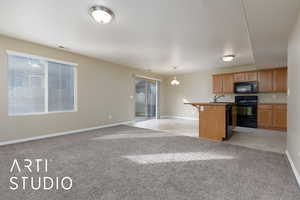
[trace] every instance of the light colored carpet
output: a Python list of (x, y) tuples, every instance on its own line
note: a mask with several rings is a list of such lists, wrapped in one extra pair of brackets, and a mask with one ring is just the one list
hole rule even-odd
[[(118, 126), (77, 134), (52, 138), (31, 142), (0, 147), (0, 199), (7, 200), (90, 200), (94, 199), (113, 200), (117, 199), (124, 200), (172, 200), (176, 199), (197, 200), (293, 200), (300, 199), (300, 191), (285, 155), (276, 153), (261, 151), (233, 145), (208, 141), (190, 137), (174, 135), (156, 131), (126, 126)], [(68, 191), (40, 191), (26, 190), (8, 191), (9, 171), (14, 158), (20, 159), (29, 158), (45, 158), (50, 159), (47, 176), (71, 176), (73, 180), (73, 188)], [(22, 173), (15, 176), (22, 176)]]

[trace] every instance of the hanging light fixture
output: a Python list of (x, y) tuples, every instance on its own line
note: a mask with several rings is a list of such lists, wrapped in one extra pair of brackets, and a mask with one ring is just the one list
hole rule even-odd
[[(174, 76), (173, 80), (170, 82), (172, 86), (176, 86), (180, 84), (180, 83), (176, 78), (176, 76)], [(176, 67), (174, 67), (174, 70), (176, 70)]]

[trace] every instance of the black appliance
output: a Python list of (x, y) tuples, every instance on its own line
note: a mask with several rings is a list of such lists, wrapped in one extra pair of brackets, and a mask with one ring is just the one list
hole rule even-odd
[(242, 94), (257, 93), (258, 91), (258, 85), (256, 81), (252, 81), (254, 82), (238, 82), (234, 83), (234, 92), (237, 93)]
[(226, 140), (230, 138), (233, 134), (233, 130), (232, 132), (233, 127), (232, 124), (233, 126), (232, 113), (232, 105), (230, 104), (231, 105), (226, 105), (226, 138), (225, 138)]
[(244, 127), (257, 128), (257, 107), (258, 97), (256, 96), (236, 96), (235, 98), (235, 102), (237, 106), (237, 126)]

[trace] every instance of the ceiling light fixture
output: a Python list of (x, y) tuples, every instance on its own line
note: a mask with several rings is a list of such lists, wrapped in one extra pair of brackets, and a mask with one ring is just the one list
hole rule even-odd
[(114, 16), (114, 13), (109, 9), (105, 7), (101, 6), (94, 6), (89, 9), (90, 14), (96, 22), (100, 23), (101, 24), (105, 24), (110, 23)]
[[(170, 82), (172, 86), (176, 86), (180, 84), (180, 83), (176, 78), (176, 76), (174, 76), (173, 80)], [(176, 70), (176, 67), (174, 67), (174, 70)]]
[(229, 62), (233, 61), (233, 60), (235, 57), (235, 55), (226, 55), (222, 57), (222, 60), (225, 62)]

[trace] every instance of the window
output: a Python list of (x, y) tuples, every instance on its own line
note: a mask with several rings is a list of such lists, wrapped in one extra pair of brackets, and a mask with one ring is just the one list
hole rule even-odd
[(16, 115), (41, 113), (76, 111), (76, 89), (75, 85), (76, 69), (76, 64), (63, 62), (14, 52), (8, 51), (8, 111), (9, 115)]

